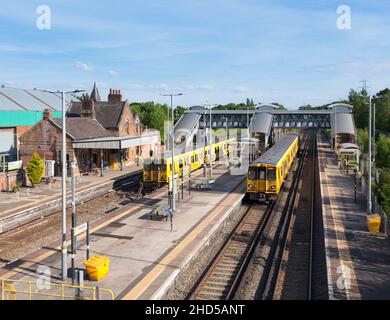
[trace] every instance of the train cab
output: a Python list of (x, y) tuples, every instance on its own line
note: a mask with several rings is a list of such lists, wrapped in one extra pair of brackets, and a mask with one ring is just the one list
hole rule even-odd
[(250, 166), (248, 171), (247, 182), (247, 191), (251, 200), (271, 200), (275, 199), (280, 190), (280, 185), (277, 173), (277, 168), (272, 166), (267, 166), (260, 165), (256, 166)]
[(247, 176), (247, 192), (250, 200), (257, 200), (261, 201), (270, 200), (276, 200), (279, 193), (288, 174), (299, 149), (299, 135), (295, 134), (289, 134), (284, 137), (275, 145), (268, 150), (253, 162), (249, 166)]

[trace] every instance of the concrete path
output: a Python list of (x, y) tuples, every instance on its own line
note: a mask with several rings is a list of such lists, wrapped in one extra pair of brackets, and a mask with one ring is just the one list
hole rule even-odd
[(367, 226), (366, 195), (359, 192), (355, 203), (354, 190), (355, 179), (354, 175), (341, 172), (338, 167), (335, 155), (328, 143), (320, 139), (318, 148), (320, 169), (321, 187), (323, 206), (323, 214), (326, 243), (329, 294), (331, 299), (390, 299), (390, 241), (382, 234), (369, 234)]

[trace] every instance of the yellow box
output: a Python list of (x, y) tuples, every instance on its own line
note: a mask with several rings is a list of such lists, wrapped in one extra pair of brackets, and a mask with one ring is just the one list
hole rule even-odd
[(92, 256), (92, 257), (85, 261), (84, 264), (86, 266), (86, 270), (90, 280), (97, 281), (103, 278), (108, 274), (109, 270), (109, 265), (110, 261), (108, 257), (102, 256)]
[(381, 216), (378, 214), (367, 215), (367, 220), (368, 228), (369, 232), (376, 233), (378, 233), (380, 228), (381, 222)]

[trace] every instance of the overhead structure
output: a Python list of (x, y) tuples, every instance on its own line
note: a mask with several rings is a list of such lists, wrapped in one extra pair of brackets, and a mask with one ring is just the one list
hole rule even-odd
[[(251, 136), (260, 138), (266, 146), (272, 139), (274, 129), (283, 129), (296, 128), (300, 129), (311, 128), (331, 129), (333, 136), (338, 135), (342, 142), (355, 142), (356, 131), (352, 113), (353, 106), (347, 104), (339, 103), (330, 106), (326, 109), (318, 110), (280, 110), (276, 105), (260, 105), (255, 109), (245, 110), (221, 110), (217, 109), (211, 110), (212, 118), (211, 128), (215, 129), (224, 128), (230, 129), (249, 128)], [(184, 113), (175, 126), (175, 141), (177, 144), (187, 140), (187, 144), (192, 142), (194, 137), (199, 130), (204, 130), (210, 126), (209, 110), (201, 106), (194, 106)]]

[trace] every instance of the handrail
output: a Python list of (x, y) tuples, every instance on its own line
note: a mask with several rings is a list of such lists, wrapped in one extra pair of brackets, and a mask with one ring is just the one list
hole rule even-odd
[[(33, 286), (34, 282), (29, 280), (25, 280), (7, 279), (0, 278), (0, 300), (4, 300), (6, 296), (6, 293), (25, 294), (28, 296), (28, 300), (33, 300), (33, 296), (42, 297), (49, 297), (58, 298), (63, 300), (68, 299), (77, 299), (76, 295), (70, 295), (65, 294), (65, 289), (77, 289), (89, 291), (92, 293), (92, 297), (82, 297), (83, 300), (95, 300), (100, 297), (100, 292), (106, 292), (110, 296), (111, 300), (115, 300), (115, 293), (110, 289), (104, 288), (100, 288), (96, 286), (84, 286), (68, 284), (64, 284), (50, 283), (50, 288), (60, 288), (60, 293), (54, 293), (42, 292), (33, 290)], [(27, 289), (18, 289), (13, 286), (12, 290), (6, 287), (7, 284), (25, 284), (27, 287)]]

